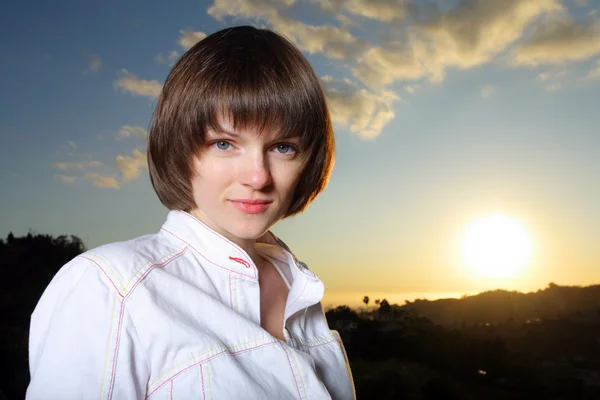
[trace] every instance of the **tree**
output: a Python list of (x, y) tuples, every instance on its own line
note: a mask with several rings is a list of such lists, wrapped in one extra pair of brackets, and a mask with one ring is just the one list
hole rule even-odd
[(368, 296), (364, 296), (363, 301), (365, 304), (368, 312), (368, 306), (369, 300), (370, 300)]

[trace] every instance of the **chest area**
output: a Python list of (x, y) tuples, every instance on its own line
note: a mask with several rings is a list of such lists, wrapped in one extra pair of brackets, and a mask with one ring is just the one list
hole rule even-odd
[[(180, 287), (176, 292), (162, 295), (157, 300), (156, 295), (148, 296), (156, 299), (151, 314), (145, 316), (144, 321), (136, 314), (140, 335), (140, 342), (148, 359), (150, 370), (146, 395), (151, 399), (174, 399), (205, 398), (209, 399), (258, 398), (279, 399), (330, 398), (315, 365), (319, 359), (305, 350), (279, 339), (257, 322), (280, 323), (279, 328), (283, 327), (283, 312), (281, 300), (286, 291), (277, 291), (272, 298), (276, 300), (265, 306), (266, 321), (248, 319), (244, 313), (236, 311), (236, 306), (242, 311), (244, 307), (244, 296), (240, 293), (236, 301), (235, 292), (236, 282), (232, 280), (230, 295), (217, 299), (218, 291), (201, 290), (190, 286)], [(260, 296), (253, 299), (260, 302)]]
[(284, 326), (284, 316), (289, 294), (289, 288), (282, 278), (280, 274), (272, 264), (266, 262), (261, 265), (261, 270), (259, 279), (260, 301), (260, 326), (275, 337), (281, 340), (285, 340), (283, 332)]

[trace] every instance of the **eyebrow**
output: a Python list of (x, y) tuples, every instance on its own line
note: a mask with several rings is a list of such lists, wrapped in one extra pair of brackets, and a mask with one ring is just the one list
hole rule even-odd
[[(286, 140), (293, 139), (300, 139), (301, 141), (301, 136), (297, 134), (293, 133), (290, 132), (290, 133), (282, 135), (277, 135), (277, 137), (274, 141), (288, 139)], [(233, 137), (238, 137), (241, 135), (240, 134), (236, 132), (232, 132), (222, 128), (212, 131), (214, 132), (213, 136), (215, 135), (224, 134)]]

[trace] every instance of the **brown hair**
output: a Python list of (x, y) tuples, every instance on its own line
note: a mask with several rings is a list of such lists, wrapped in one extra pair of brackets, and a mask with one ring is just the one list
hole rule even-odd
[(326, 187), (334, 162), (335, 146), (331, 120), (321, 85), (311, 66), (299, 50), (286, 39), (269, 30), (245, 26), (221, 30), (206, 37), (186, 52), (171, 70), (160, 95), (149, 131), (148, 160), (151, 183), (160, 200), (167, 208), (188, 211), (196, 207), (192, 194), (193, 160), (204, 144), (207, 128), (219, 130), (219, 115), (230, 116), (234, 128), (251, 126), (259, 129), (274, 128), (283, 136), (299, 136), (306, 152), (306, 163), (286, 217), (299, 213)]

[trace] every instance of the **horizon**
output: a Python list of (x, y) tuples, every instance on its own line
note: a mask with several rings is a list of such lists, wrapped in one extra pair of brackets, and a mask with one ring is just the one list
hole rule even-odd
[(272, 229), (325, 283), (326, 301), (353, 293), (423, 294), (476, 293), (498, 289), (531, 293), (553, 282), (566, 286), (600, 284), (600, 185), (600, 52), (600, 0), (414, 1), (382, 0), (377, 8), (367, 1), (260, 2), (253, 0), (184, 1), (169, 8), (134, 0), (126, 5), (91, 5), (69, 0), (60, 5), (11, 3), (0, 17), (0, 31), (6, 39), (0, 46), (7, 59), (0, 67), (0, 183), (5, 189), (0, 209), (1, 235), (25, 235), (30, 230), (50, 235), (72, 234), (81, 238), (88, 249), (158, 231), (168, 212), (159, 202), (149, 182), (144, 145), (155, 100), (174, 61), (201, 38), (227, 26), (242, 25), (266, 26), (285, 35), (304, 53), (322, 82), (330, 108), (336, 134), (337, 161), (328, 187), (303, 214), (282, 221)]

